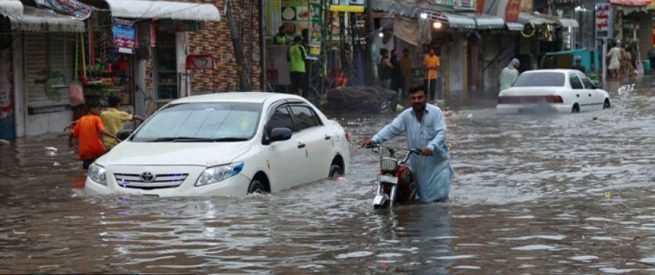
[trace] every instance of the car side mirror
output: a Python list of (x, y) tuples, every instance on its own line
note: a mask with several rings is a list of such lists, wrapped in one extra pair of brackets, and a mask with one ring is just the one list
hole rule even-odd
[(597, 89), (601, 89), (602, 87), (602, 82), (600, 81), (596, 81), (598, 82), (592, 82), (593, 87), (591, 88)]
[(272, 129), (268, 139), (269, 143), (280, 141), (288, 140), (292, 137), (292, 133), (291, 129), (284, 127), (280, 127), (282, 128), (274, 128)]

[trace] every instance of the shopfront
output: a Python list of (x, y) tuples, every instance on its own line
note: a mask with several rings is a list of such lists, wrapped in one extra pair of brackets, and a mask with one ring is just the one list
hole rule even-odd
[(25, 5), (21, 1), (0, 1), (0, 52), (0, 103), (0, 138), (11, 139), (15, 137), (36, 135), (48, 132), (59, 132), (69, 123), (72, 116), (68, 94), (68, 84), (74, 80), (74, 49), (77, 35), (85, 31), (84, 21), (49, 12), (44, 9)]
[(94, 78), (89, 80), (85, 86), (85, 94), (101, 98), (110, 94), (120, 96), (125, 109), (140, 115), (147, 116), (163, 105), (175, 99), (189, 95), (192, 89), (191, 74), (184, 65), (189, 54), (187, 33), (200, 30), (204, 21), (219, 21), (221, 17), (215, 5), (164, 1), (122, 0), (105, 0), (105, 6), (95, 3), (100, 10), (104, 8), (109, 12), (99, 12), (92, 19), (99, 23), (94, 24), (93, 34), (87, 41), (95, 47), (88, 53), (92, 68), (97, 68)]

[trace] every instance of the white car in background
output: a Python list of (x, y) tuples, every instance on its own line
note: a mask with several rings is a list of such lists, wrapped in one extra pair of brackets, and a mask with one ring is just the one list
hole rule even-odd
[(129, 137), (93, 163), (88, 170), (85, 188), (90, 194), (126, 194), (164, 196), (244, 196), (250, 193), (261, 193), (276, 192), (303, 184), (347, 173), (350, 159), (348, 133), (335, 121), (329, 119), (304, 98), (287, 94), (247, 92), (192, 96), (176, 100), (163, 107), (145, 122)]
[(611, 102), (607, 92), (597, 87), (581, 72), (577, 70), (561, 69), (550, 69), (546, 70), (538, 70), (526, 71), (521, 74), (511, 88), (506, 89), (500, 92), (497, 99), (497, 105), (496, 109), (498, 113), (518, 113), (536, 110), (547, 110), (567, 113), (570, 112), (577, 113), (583, 111), (598, 110), (610, 108)]

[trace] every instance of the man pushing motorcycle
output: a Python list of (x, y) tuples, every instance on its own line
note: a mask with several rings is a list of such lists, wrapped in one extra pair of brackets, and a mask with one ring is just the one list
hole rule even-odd
[(417, 192), (420, 200), (424, 202), (445, 201), (448, 197), (450, 186), (454, 173), (449, 162), (449, 153), (446, 134), (447, 133), (444, 114), (438, 106), (427, 104), (428, 98), (424, 86), (417, 86), (409, 90), (409, 95), (412, 107), (399, 114), (391, 123), (387, 125), (370, 139), (364, 140), (360, 146), (368, 148), (386, 141), (406, 132), (408, 148), (421, 148), (421, 155), (411, 155), (409, 162), (414, 173), (417, 185)]

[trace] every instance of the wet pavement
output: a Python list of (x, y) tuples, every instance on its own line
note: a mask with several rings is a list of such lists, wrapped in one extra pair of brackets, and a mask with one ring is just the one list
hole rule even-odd
[[(463, 272), (479, 273), (655, 273), (655, 175), (655, 96), (649, 80), (643, 80), (632, 90), (617, 90), (617, 83), (608, 85), (614, 106), (609, 110), (577, 114), (502, 116), (495, 114), (493, 100), (463, 100), (446, 111), (453, 166), (456, 173), (449, 202), (443, 203), (407, 205), (390, 211), (374, 211), (371, 206), (378, 157), (370, 151), (356, 148), (354, 142), (371, 135), (392, 118), (393, 114), (341, 117), (341, 122), (353, 135), (351, 172), (346, 181), (326, 181), (307, 185), (279, 194), (250, 196), (243, 198), (161, 198), (126, 196), (95, 197), (84, 194), (80, 164), (66, 144), (66, 136), (56, 134), (20, 140), (0, 147), (0, 273), (86, 273), (90, 272), (239, 273), (425, 273), (429, 274)], [(389, 144), (401, 147), (402, 141), (398, 140)]]

